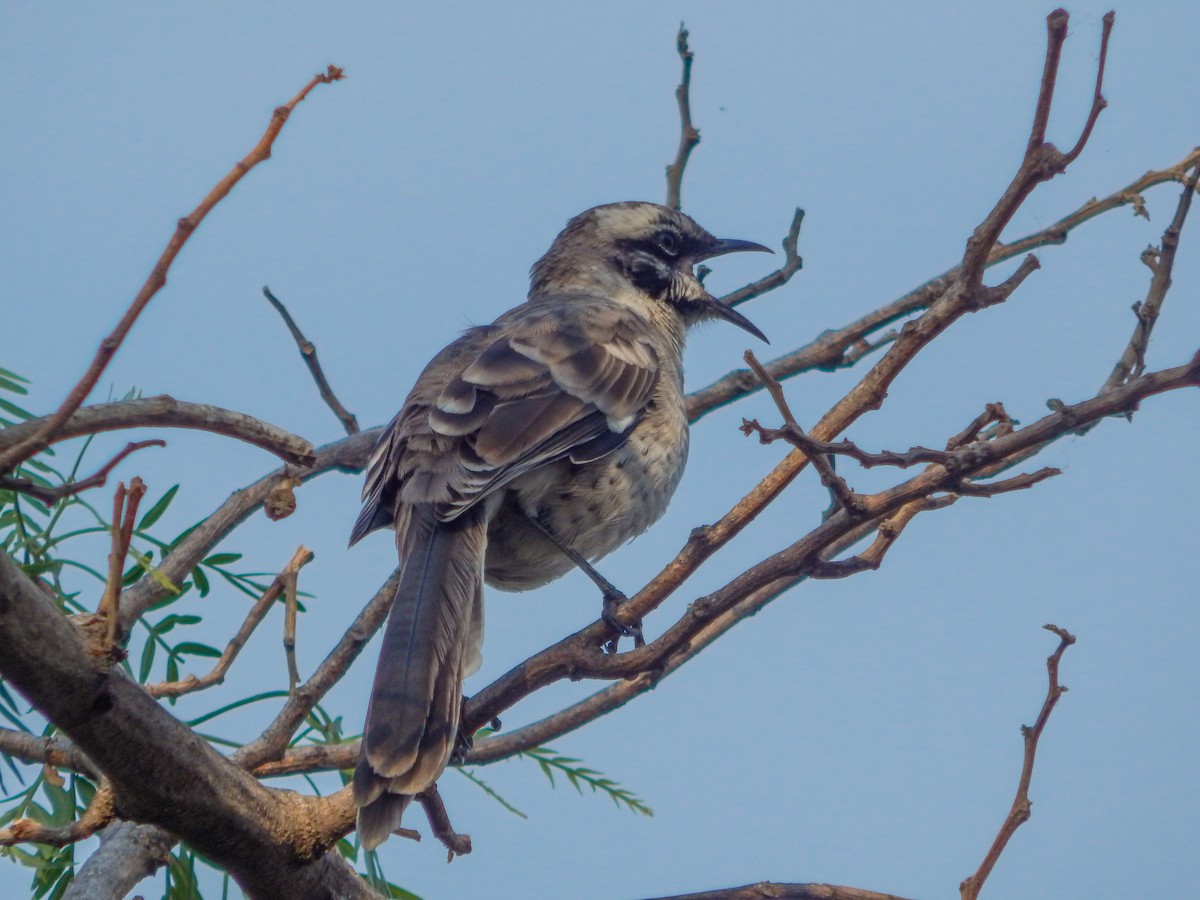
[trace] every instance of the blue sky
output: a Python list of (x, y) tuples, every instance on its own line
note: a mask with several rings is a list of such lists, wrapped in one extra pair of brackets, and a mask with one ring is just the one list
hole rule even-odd
[[(346, 67), (347, 81), (315, 91), (289, 121), (270, 161), (250, 174), (198, 229), (94, 396), (136, 389), (245, 410), (323, 444), (340, 434), (260, 288), (269, 283), (314, 342), (341, 400), (369, 426), (389, 419), (427, 359), (466, 325), (486, 322), (524, 297), (527, 270), (568, 217), (599, 202), (661, 198), (677, 138), (675, 29), (686, 19), (696, 54), (692, 111), (703, 136), (684, 183), (684, 208), (715, 233), (778, 245), (796, 206), (804, 207), (803, 270), (788, 287), (743, 307), (781, 353), (892, 299), (951, 265), (1020, 162), (1040, 76), (1048, 4), (462, 4), (451, 13), (436, 4), (140, 4), (3, 6), (0, 267), (5, 274), (0, 364), (35, 380), (30, 409), (53, 409), (143, 281), (175, 224), (259, 137), (271, 111), (329, 62)], [(1052, 621), (1079, 635), (1063, 664), (1064, 697), (1044, 738), (1032, 789), (1034, 816), (1012, 842), (983, 896), (1183, 896), (1191, 887), (1199, 809), (1195, 551), (1197, 395), (1153, 397), (1135, 417), (1056, 444), (1037, 461), (1065, 474), (1028, 492), (959, 504), (915, 521), (878, 572), (794, 589), (629, 707), (553, 744), (636, 791), (657, 813), (646, 820), (546, 780), (529, 762), (504, 762), (479, 773), (530, 816), (517, 820), (458, 776), (443, 781), (456, 826), (474, 836), (475, 853), (447, 867), (437, 845), (390, 841), (384, 857), (391, 877), (422, 896), (644, 897), (766, 880), (835, 882), (917, 897), (950, 896), (981, 859), (1010, 803), (1020, 766), (1020, 726), (1041, 708)], [(1147, 195), (1151, 223), (1120, 210), (1081, 227), (1005, 305), (961, 320), (899, 377), (884, 408), (856, 423), (849, 436), (870, 448), (939, 445), (995, 399), (1024, 422), (1041, 416), (1047, 398), (1086, 399), (1104, 380), (1128, 336), (1149, 276), (1137, 254), (1159, 239), (1179, 192), (1164, 186)], [(1117, 9), (1103, 114), (1083, 158), (1025, 204), (1006, 236), (1020, 236), (1185, 155), (1198, 143), (1195, 45), (1186, 3), (1142, 2)], [(332, 474), (304, 487), (292, 519), (251, 522), (227, 543), (255, 569), (278, 569), (301, 542), (318, 553), (300, 580), (316, 597), (299, 627), (300, 671), (309, 673), (394, 563), (385, 535), (346, 551), (360, 479)], [(717, 519), (783, 455), (737, 433), (741, 416), (774, 417), (759, 396), (710, 416), (694, 429), (689, 471), (671, 511), (650, 533), (605, 561), (606, 575), (630, 592), (661, 568), (696, 525)], [(181, 530), (274, 464), (262, 452), (211, 436), (174, 433), (118, 470), (161, 490), (184, 484), (163, 528)], [(598, 601), (586, 580), (574, 574), (532, 595), (489, 595), (484, 667), (469, 691), (596, 616)], [(814, 526), (827, 499), (809, 472), (646, 624), (653, 636), (684, 606)], [(1049, 137), (1069, 147), (1087, 113), (1104, 5), (1075, 4)], [(1150, 367), (1178, 365), (1197, 349), (1197, 235), (1185, 231), (1172, 293), (1150, 349)], [(180, 716), (197, 715), (253, 685), (287, 686), (274, 618), (235, 667), (226, 688), (179, 703)], [(716, 325), (693, 336), (686, 361), (689, 386), (700, 387), (741, 362), (745, 335)], [(810, 374), (786, 384), (801, 424), (813, 423), (862, 373)], [(355, 731), (364, 711), (373, 647), (329, 700)], [(216, 643), (242, 620), (241, 598), (221, 591), (195, 603)], [(766, 273), (774, 261), (751, 254), (718, 260), (708, 285), (722, 292)], [(596, 687), (560, 684), (507, 713), (506, 726), (533, 721)], [(224, 736), (251, 737), (270, 709), (219, 719)], [(28, 885), (26, 871), (0, 866), (0, 892), (17, 897)], [(898, 475), (842, 468), (856, 487), (879, 489)], [(126, 438), (97, 441), (94, 463)]]

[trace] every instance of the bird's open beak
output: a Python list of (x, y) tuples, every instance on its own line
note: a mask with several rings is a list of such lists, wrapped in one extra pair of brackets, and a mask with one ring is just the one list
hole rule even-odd
[(761, 330), (734, 308), (712, 297), (709, 306), (715, 316), (733, 324), (739, 327), (769, 344), (769, 340)]
[[(737, 239), (718, 239), (697, 261), (735, 252), (754, 251), (773, 253), (771, 249), (755, 242)], [(712, 298), (711, 308), (714, 315), (739, 327), (769, 344), (769, 340), (762, 331), (743, 315), (730, 306)]]

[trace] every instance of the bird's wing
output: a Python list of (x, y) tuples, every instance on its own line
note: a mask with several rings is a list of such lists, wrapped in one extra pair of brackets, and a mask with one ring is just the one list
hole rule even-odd
[(598, 459), (620, 446), (649, 404), (659, 375), (659, 357), (650, 341), (648, 325), (632, 310), (599, 297), (553, 298), (515, 308), (487, 328), (473, 329), (431, 361), (402, 409), (380, 439), (368, 468), (363, 510), (353, 532), (352, 542), (373, 529), (393, 524), (397, 502), (433, 504), (439, 519), (450, 520), (511, 480), (545, 463), (566, 458), (578, 464)]

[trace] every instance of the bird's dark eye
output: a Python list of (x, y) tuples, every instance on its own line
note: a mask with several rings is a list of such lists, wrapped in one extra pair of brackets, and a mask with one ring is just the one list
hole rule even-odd
[(663, 230), (658, 233), (654, 239), (658, 247), (666, 254), (670, 256), (676, 256), (680, 252), (682, 245), (682, 240), (680, 236), (677, 232), (669, 230)]

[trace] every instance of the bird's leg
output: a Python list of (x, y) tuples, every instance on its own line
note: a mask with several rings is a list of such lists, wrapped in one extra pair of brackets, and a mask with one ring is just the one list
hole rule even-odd
[(628, 601), (626, 595), (618, 589), (602, 575), (580, 554), (557, 537), (545, 522), (541, 521), (538, 516), (530, 519), (546, 537), (600, 589), (603, 601), (601, 619), (616, 633), (617, 637), (604, 646), (609, 653), (615, 653), (619, 639), (624, 636), (633, 637), (635, 648), (645, 646), (641, 620), (628, 624), (621, 622), (616, 613), (620, 606)]
[[(462, 717), (460, 712), (458, 729), (454, 747), (450, 757), (450, 764), (455, 766), (462, 765), (465, 761), (474, 744), (473, 736), (466, 731), (462, 721)], [(463, 696), (461, 702), (463, 707), (466, 703), (468, 698)]]

